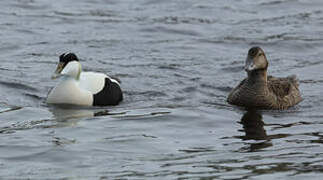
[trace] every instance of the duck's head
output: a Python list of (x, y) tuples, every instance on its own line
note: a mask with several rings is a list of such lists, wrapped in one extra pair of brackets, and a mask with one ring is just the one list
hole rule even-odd
[(76, 79), (79, 79), (81, 71), (81, 65), (77, 56), (73, 53), (69, 53), (65, 54), (65, 53), (59, 56), (59, 62), (56, 69), (55, 74), (52, 78), (54, 79), (62, 75), (64, 75), (72, 77)]
[(252, 47), (248, 52), (247, 59), (246, 57), (245, 71), (249, 73), (250, 72), (258, 70), (267, 70), (268, 64), (268, 62), (264, 52), (260, 47)]

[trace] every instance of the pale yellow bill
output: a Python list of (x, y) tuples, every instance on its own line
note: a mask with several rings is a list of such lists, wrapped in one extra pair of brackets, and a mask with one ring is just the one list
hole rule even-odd
[(54, 76), (53, 74), (52, 79), (55, 79), (59, 77), (62, 70), (63, 70), (64, 64), (65, 63), (59, 62), (55, 71)]

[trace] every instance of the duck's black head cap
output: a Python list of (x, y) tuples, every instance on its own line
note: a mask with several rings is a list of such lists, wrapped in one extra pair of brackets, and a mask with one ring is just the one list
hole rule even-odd
[(258, 53), (259, 51), (263, 51), (262, 50), (260, 47), (256, 46), (251, 48), (250, 48), (248, 52), (248, 56), (251, 57), (255, 57)]
[(61, 63), (67, 64), (68, 62), (75, 61), (79, 61), (78, 57), (73, 53), (66, 53), (68, 54), (62, 53), (64, 54), (60, 55), (59, 60)]

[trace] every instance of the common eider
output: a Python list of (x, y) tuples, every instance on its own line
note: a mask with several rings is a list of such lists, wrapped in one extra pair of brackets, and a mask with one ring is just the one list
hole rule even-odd
[(282, 78), (278, 78), (271, 76), (267, 76), (268, 61), (264, 52), (260, 47), (252, 47), (249, 51), (247, 57), (245, 65), (245, 70), (248, 76), (236, 87), (232, 90), (227, 99), (227, 102), (231, 104), (248, 108), (265, 109), (277, 109), (279, 110), (286, 109), (299, 103), (302, 99), (299, 89), (298, 90), (299, 85), (298, 81), (295, 75)]
[(118, 81), (102, 73), (92, 72), (82, 72), (82, 67), (77, 56), (73, 53), (69, 53), (60, 55), (58, 65), (54, 75), (53, 79), (60, 77), (61, 81), (52, 89), (48, 95), (47, 99), (47, 103), (52, 104), (65, 104), (85, 106), (99, 106), (118, 105), (123, 99), (123, 94)]

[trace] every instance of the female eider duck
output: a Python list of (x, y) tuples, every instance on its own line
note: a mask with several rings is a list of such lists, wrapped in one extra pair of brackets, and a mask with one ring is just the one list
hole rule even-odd
[(81, 65), (77, 57), (74, 53), (69, 53), (67, 54), (62, 54), (59, 58), (59, 62), (56, 70), (53, 79), (62, 76), (62, 80), (52, 89), (48, 95), (47, 99), (47, 103), (52, 104), (65, 104), (85, 106), (99, 106), (116, 105), (123, 100), (123, 95), (118, 81), (109, 77), (105, 74), (93, 72), (82, 72)]
[(298, 81), (295, 76), (289, 76), (285, 78), (276, 78), (271, 76), (267, 76), (268, 62), (264, 52), (261, 48), (257, 47), (252, 47), (249, 51), (247, 57), (245, 66), (245, 70), (248, 74), (247, 78), (242, 81), (239, 85), (232, 90), (227, 99), (228, 103), (239, 106), (242, 106), (247, 108), (266, 109), (277, 109), (279, 110), (286, 109), (297, 104), (302, 100), (298, 87), (299, 86)]

